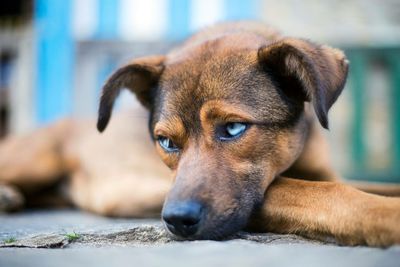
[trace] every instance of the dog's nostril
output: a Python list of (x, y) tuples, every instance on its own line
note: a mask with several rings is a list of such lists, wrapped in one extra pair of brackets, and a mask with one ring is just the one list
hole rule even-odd
[(164, 207), (163, 211), (162, 218), (166, 224), (167, 228), (173, 233), (180, 236), (184, 237), (188, 237), (195, 234), (199, 228), (202, 215), (202, 207), (198, 202), (190, 201), (188, 202), (181, 202), (169, 203)]

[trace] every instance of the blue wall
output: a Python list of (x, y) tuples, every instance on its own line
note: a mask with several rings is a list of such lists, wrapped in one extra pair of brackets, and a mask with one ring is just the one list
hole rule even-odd
[(36, 91), (36, 117), (39, 124), (43, 124), (66, 115), (71, 111), (72, 82), (74, 54), (74, 43), (71, 33), (71, 1), (36, 0), (35, 10), (36, 42), (35, 41), (36, 55), (36, 79), (35, 83)]
[[(76, 42), (72, 31), (73, 9), (73, 4), (80, 4), (82, 0), (36, 0), (34, 9), (35, 17), (36, 70), (35, 93), (36, 118), (39, 125), (45, 124), (59, 118), (69, 115), (72, 111), (72, 107), (74, 76), (74, 65)], [(119, 15), (121, 8), (121, 0), (96, 0), (96, 26), (92, 35), (88, 37), (89, 40), (110, 39), (118, 39)], [(192, 0), (167, 0), (168, 25), (164, 36), (168, 39), (178, 40), (182, 39), (190, 33), (190, 17), (192, 5)], [(260, 0), (223, 0), (224, 8), (221, 20), (244, 19), (255, 18), (260, 4)], [(100, 86), (116, 63), (106, 59), (107, 66), (99, 66), (97, 81)]]

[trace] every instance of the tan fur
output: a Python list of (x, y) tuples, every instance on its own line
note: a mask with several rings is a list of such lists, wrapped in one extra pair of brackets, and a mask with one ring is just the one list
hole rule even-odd
[(365, 193), (348, 186), (339, 183), (323, 182), (314, 182), (283, 178), (278, 178), (270, 187), (265, 196), (265, 205), (254, 214), (249, 227), (257, 231), (268, 231), (284, 233), (293, 233), (323, 240), (333, 238), (343, 244), (354, 245), (384, 246), (400, 243), (400, 229), (398, 225), (400, 218), (400, 199), (379, 196)]
[[(330, 164), (326, 143), (319, 126), (315, 125), (314, 111), (323, 127), (328, 127), (327, 113), (343, 87), (347, 72), (347, 61), (341, 51), (295, 38), (284, 38), (270, 28), (255, 23), (233, 23), (219, 25), (200, 32), (167, 55), (154, 56), (137, 59), (116, 71), (105, 84), (99, 111), (98, 130), (103, 131), (109, 121), (114, 101), (121, 89), (125, 87), (135, 93), (140, 103), (151, 111), (150, 133), (154, 141), (160, 136), (168, 137), (182, 149), (178, 153), (168, 154), (156, 143), (156, 149), (152, 146), (147, 131), (148, 113), (138, 107), (131, 114), (114, 118), (104, 135), (95, 132), (90, 122), (65, 121), (24, 137), (16, 137), (0, 143), (0, 182), (6, 186), (13, 185), (25, 192), (59, 181), (59, 175), (69, 175), (65, 187), (68, 199), (77, 207), (107, 216), (150, 216), (159, 213), (166, 197), (166, 202), (196, 199), (208, 204), (208, 212), (200, 238), (218, 238), (242, 228), (250, 218), (250, 226), (257, 231), (293, 232), (314, 238), (334, 237), (343, 244), (356, 245), (386, 246), (400, 242), (400, 233), (396, 226), (399, 220), (399, 199), (381, 197), (367, 194), (338, 183), (328, 182), (316, 182), (277, 178), (283, 173), (299, 179), (335, 181), (337, 177)], [(228, 143), (217, 142), (215, 136), (216, 128), (229, 122), (245, 122), (251, 125), (239, 141)], [(156, 150), (171, 171), (167, 169), (156, 156)]]
[(316, 122), (312, 122), (306, 143), (305, 142), (304, 148), (300, 155), (292, 165), (290, 169), (286, 171), (283, 175), (289, 177), (307, 179), (305, 180), (326, 181), (340, 181), (339, 175), (335, 172), (331, 166), (331, 162), (329, 145), (319, 126)]
[(16, 186), (25, 192), (32, 192), (43, 186), (53, 182), (66, 172), (66, 168), (62, 156), (62, 143), (69, 133), (70, 127), (70, 121), (66, 120), (57, 123), (48, 128), (40, 130), (28, 136), (11, 136), (2, 141), (0, 148), (0, 182), (10, 184)]

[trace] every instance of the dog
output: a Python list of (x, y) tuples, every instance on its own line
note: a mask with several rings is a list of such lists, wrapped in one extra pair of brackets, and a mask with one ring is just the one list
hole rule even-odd
[[(382, 196), (363, 192), (343, 183), (331, 166), (328, 156), (328, 145), (322, 134), (322, 127), (328, 129), (328, 112), (340, 94), (345, 84), (349, 64), (342, 51), (301, 39), (285, 37), (270, 27), (254, 22), (233, 22), (219, 24), (202, 30), (166, 55), (156, 55), (136, 59), (115, 71), (104, 85), (100, 102), (97, 127), (102, 133), (110, 121), (114, 101), (124, 87), (134, 93), (145, 110), (135, 107), (135, 116), (121, 115), (112, 119), (108, 131), (101, 135), (96, 134), (88, 121), (64, 120), (25, 137), (11, 137), (0, 144), (0, 192), (3, 210), (15, 209), (31, 199), (48, 186), (63, 181), (61, 196), (77, 207), (107, 216), (146, 217), (161, 213), (162, 221), (171, 234), (186, 239), (221, 239), (245, 228), (254, 231), (298, 234), (306, 237), (320, 239), (332, 238), (345, 245), (389, 246), (400, 243), (400, 198)], [(364, 191), (389, 195), (400, 195), (400, 186), (362, 186)], [(150, 138), (146, 138), (146, 128), (150, 129)]]

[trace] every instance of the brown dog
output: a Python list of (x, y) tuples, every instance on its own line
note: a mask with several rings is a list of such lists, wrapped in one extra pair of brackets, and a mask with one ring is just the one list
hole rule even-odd
[[(400, 243), (400, 199), (367, 194), (342, 184), (334, 182), (337, 178), (329, 163), (326, 143), (314, 118), (314, 113), (323, 127), (328, 128), (327, 114), (343, 88), (347, 74), (348, 64), (342, 51), (325, 46), (320, 46), (301, 39), (284, 38), (269, 28), (259, 24), (242, 22), (216, 25), (195, 35), (180, 47), (165, 56), (155, 56), (138, 59), (116, 71), (104, 86), (99, 110), (98, 129), (102, 132), (108, 124), (115, 99), (122, 88), (129, 88), (150, 112), (149, 125), (151, 136), (164, 163), (172, 170), (174, 182), (164, 203), (162, 217), (167, 229), (176, 235), (191, 239), (217, 239), (236, 232), (247, 225), (255, 231), (271, 231), (283, 233), (296, 233), (315, 238), (333, 237), (345, 244), (364, 244), (382, 246)], [(49, 135), (30, 157), (25, 158), (26, 165), (15, 171), (9, 162), (3, 165), (0, 157), (0, 181), (15, 185), (27, 192), (61, 174), (69, 174), (71, 178), (68, 185), (69, 198), (77, 206), (106, 215), (144, 216), (158, 211), (170, 184), (161, 178), (167, 173), (156, 160), (148, 145), (141, 143), (144, 138), (132, 118), (129, 126), (126, 119), (115, 122), (108, 136), (99, 137), (74, 122), (66, 121), (37, 134), (41, 137)], [(17, 149), (24, 143), (19, 139), (7, 142), (0, 149), (0, 156)], [(317, 182), (298, 180), (279, 177), (286, 175), (295, 178), (323, 181)], [(34, 171), (27, 166), (37, 161)], [(142, 167), (141, 162), (149, 164)]]

